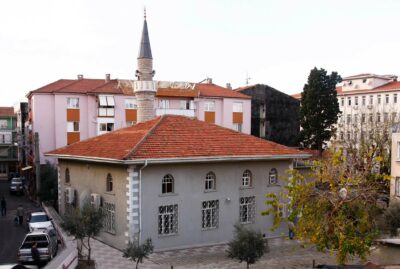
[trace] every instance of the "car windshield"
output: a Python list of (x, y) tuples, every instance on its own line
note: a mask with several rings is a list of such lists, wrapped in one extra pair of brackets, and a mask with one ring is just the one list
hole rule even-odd
[(19, 186), (23, 184), (20, 182), (14, 182), (10, 184), (14, 186)]
[(30, 222), (32, 223), (41, 222), (45, 222), (49, 221), (49, 219), (47, 215), (35, 215), (31, 217)]
[(19, 178), (14, 178), (11, 180), (11, 184), (15, 184), (16, 183), (21, 184), (22, 182), (23, 181)]

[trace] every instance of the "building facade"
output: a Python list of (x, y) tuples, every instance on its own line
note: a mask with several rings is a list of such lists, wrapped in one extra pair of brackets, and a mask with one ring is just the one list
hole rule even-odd
[(267, 85), (258, 84), (250, 86), (236, 89), (236, 91), (252, 97), (251, 110), (251, 134), (255, 136), (259, 137), (285, 145), (290, 146), (298, 146), (297, 139), (300, 128), (299, 115), (300, 103), (297, 99), (283, 93)]
[(366, 138), (376, 131), (389, 131), (392, 124), (398, 122), (400, 113), (400, 106), (399, 102), (400, 94), (400, 82), (397, 81), (397, 76), (389, 75), (384, 76), (371, 74), (360, 74), (362, 75), (352, 76), (344, 78), (341, 86), (337, 87), (337, 94), (341, 115), (338, 121), (337, 128), (336, 138), (343, 141), (359, 141), (363, 138)]
[(391, 202), (399, 202), (400, 200), (400, 124), (398, 123), (393, 126), (392, 131), (392, 137), (391, 160), (391, 173), (390, 194), (390, 198)]
[[(340, 85), (336, 87), (338, 102), (341, 113), (336, 126), (336, 133), (334, 139), (341, 141), (347, 141), (351, 143), (356, 143), (365, 138), (372, 137), (377, 131), (389, 131), (392, 125), (399, 121), (400, 109), (399, 99), (400, 97), (400, 82), (397, 81), (397, 76), (391, 75), (360, 74), (360, 75), (345, 77)], [(300, 100), (301, 94), (291, 95)]]
[(13, 144), (16, 142), (16, 116), (14, 113), (14, 107), (0, 107), (0, 179), (8, 179), (14, 176), (17, 171), (18, 160), (18, 156), (17, 145)]
[[(58, 158), (59, 172), (59, 205), (62, 215), (73, 207), (81, 206), (87, 199), (95, 206), (102, 207), (106, 215), (104, 230), (100, 235), (103, 241), (119, 249), (125, 248), (129, 240), (142, 243), (148, 238), (152, 239), (156, 250), (161, 250), (224, 243), (232, 239), (234, 223), (239, 223), (260, 231), (267, 237), (278, 236), (287, 229), (285, 223), (273, 233), (270, 229), (273, 224), (273, 216), (261, 216), (261, 212), (265, 209), (265, 193), (279, 193), (284, 186), (285, 171), (292, 167), (293, 159), (306, 158), (307, 154), (275, 143), (195, 119), (182, 116), (164, 115), (128, 128), (122, 129), (83, 141), (53, 151), (47, 154)], [(282, 209), (283, 217), (288, 213)]]

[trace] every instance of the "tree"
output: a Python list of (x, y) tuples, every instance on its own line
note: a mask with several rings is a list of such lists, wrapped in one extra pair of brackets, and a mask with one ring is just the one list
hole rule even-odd
[(384, 218), (386, 226), (386, 227), (389, 231), (391, 236), (396, 236), (397, 232), (400, 227), (400, 203), (398, 202), (392, 202), (385, 212), (384, 214)]
[(247, 268), (249, 268), (249, 264), (253, 264), (260, 258), (268, 251), (267, 241), (263, 238), (262, 234), (246, 228), (241, 225), (237, 224), (234, 227), (234, 239), (228, 243), (228, 248), (227, 253), (228, 257), (233, 259), (237, 259), (241, 262), (245, 261), (247, 265)]
[(45, 201), (50, 202), (55, 207), (57, 206), (58, 194), (58, 174), (56, 166), (51, 163), (47, 160), (46, 163), (41, 169), (41, 186), (39, 194), (38, 194), (41, 201)]
[[(276, 221), (273, 229), (278, 226), (281, 220), (276, 205), (286, 201), (292, 220), (295, 216), (299, 216), (295, 229), (296, 235), (299, 239), (314, 243), (319, 251), (332, 250), (336, 251), (336, 259), (339, 264), (344, 264), (350, 256), (357, 256), (365, 260), (369, 252), (374, 239), (378, 236), (378, 227), (377, 218), (382, 211), (377, 202), (379, 197), (380, 185), (378, 179), (383, 176), (374, 167), (382, 163), (382, 158), (369, 151), (365, 155), (357, 156), (357, 151), (345, 151), (341, 148), (329, 152), (328, 156), (312, 163), (310, 176), (313, 180), (306, 179), (298, 170), (291, 170), (288, 179), (288, 183), (283, 192), (278, 194), (268, 194), (266, 203), (269, 207), (263, 214), (274, 214)], [(389, 175), (384, 175), (386, 180), (390, 179)]]
[(153, 248), (152, 241), (149, 237), (145, 242), (144, 244), (140, 245), (129, 241), (128, 244), (127, 248), (123, 251), (123, 257), (128, 258), (137, 263), (135, 268), (138, 269), (138, 266), (139, 262), (142, 263), (144, 258), (148, 258), (149, 255), (153, 252)]
[(334, 125), (337, 122), (340, 111), (336, 91), (336, 84), (341, 82), (341, 77), (336, 72), (332, 72), (331, 75), (327, 75), (327, 72), (323, 69), (313, 68), (310, 73), (307, 84), (305, 84), (301, 97), (300, 122), (302, 129), (299, 134), (299, 141), (303, 146), (319, 150), (322, 154), (323, 147), (328, 140), (330, 139), (334, 132)]
[[(80, 208), (76, 208), (66, 214), (63, 220), (62, 226), (65, 231), (69, 234), (75, 236), (76, 239), (80, 241), (82, 246), (86, 248), (88, 252), (88, 261), (92, 260), (91, 259), (91, 250), (90, 239), (93, 238), (99, 234), (103, 226), (104, 215), (101, 208), (96, 208), (91, 205), (89, 201), (86, 201), (81, 210)], [(81, 249), (78, 249), (80, 253), (81, 253)]]

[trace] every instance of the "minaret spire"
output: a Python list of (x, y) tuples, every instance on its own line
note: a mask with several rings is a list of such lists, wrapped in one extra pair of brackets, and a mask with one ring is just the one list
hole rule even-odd
[(141, 122), (153, 119), (155, 116), (155, 106), (154, 108), (155, 93), (157, 92), (157, 88), (156, 83), (152, 80), (155, 73), (153, 69), (153, 60), (151, 50), (148, 30), (147, 25), (147, 20), (146, 9), (144, 9), (144, 21), (140, 45), (139, 54), (137, 60), (137, 68), (136, 72), (137, 80), (134, 84), (134, 91), (137, 101), (138, 108), (137, 113), (137, 122)]

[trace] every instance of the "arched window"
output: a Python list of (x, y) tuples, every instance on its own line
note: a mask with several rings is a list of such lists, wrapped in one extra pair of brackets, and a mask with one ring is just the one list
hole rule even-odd
[(69, 168), (66, 168), (65, 173), (65, 183), (70, 183), (70, 175)]
[(174, 178), (169, 174), (168, 174), (164, 176), (162, 182), (162, 193), (173, 193), (174, 191)]
[(110, 173), (107, 174), (106, 185), (106, 191), (108, 192), (112, 192), (113, 190), (113, 179)]
[(277, 184), (278, 182), (278, 174), (276, 169), (274, 168), (272, 168), (269, 173), (269, 184)]
[(252, 174), (250, 170), (245, 170), (242, 177), (242, 186), (245, 187), (251, 187), (252, 185)]
[(212, 172), (208, 172), (210, 173), (207, 173), (205, 181), (205, 190), (215, 190), (216, 188), (216, 177), (214, 173)]

